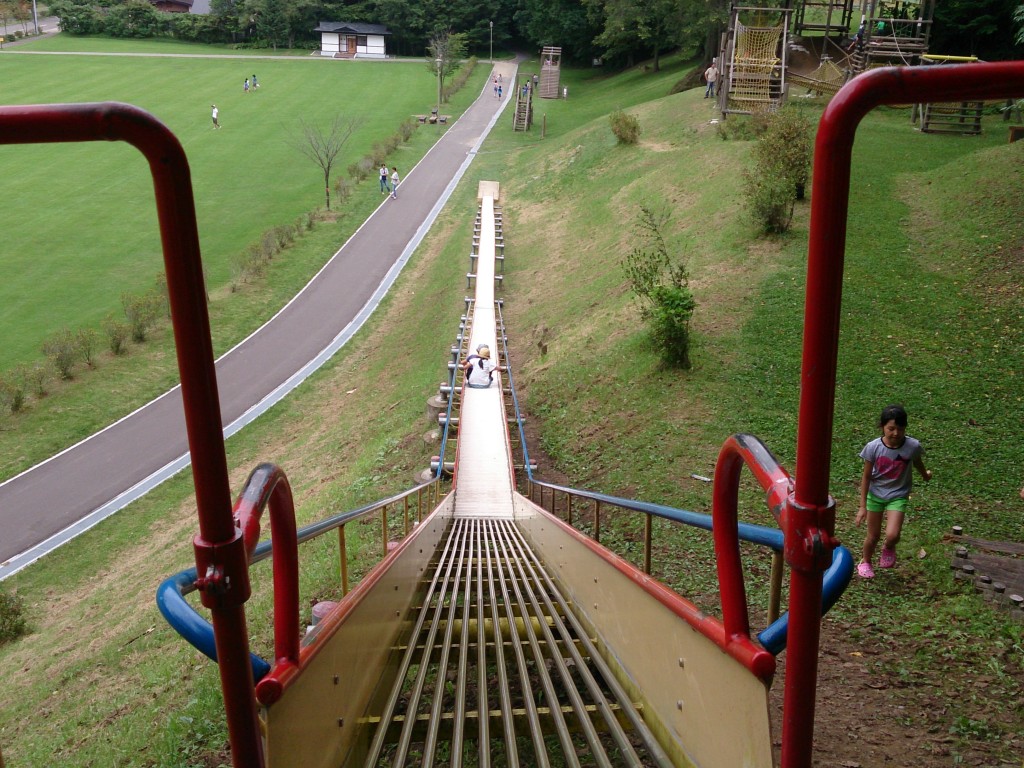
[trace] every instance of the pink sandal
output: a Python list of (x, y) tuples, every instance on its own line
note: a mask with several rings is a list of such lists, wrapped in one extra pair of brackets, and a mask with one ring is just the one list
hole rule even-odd
[(894, 549), (888, 548), (883, 548), (880, 557), (879, 564), (881, 568), (893, 568), (896, 562), (896, 553)]
[(861, 562), (857, 567), (857, 572), (860, 577), (866, 579), (874, 578), (875, 574), (871, 564), (867, 562)]

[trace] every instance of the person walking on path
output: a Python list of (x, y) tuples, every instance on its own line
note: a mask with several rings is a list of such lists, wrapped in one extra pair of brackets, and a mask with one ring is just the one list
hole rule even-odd
[(716, 65), (716, 60), (713, 60), (710, 66), (705, 70), (704, 74), (707, 84), (706, 90), (704, 98), (715, 98), (715, 89), (718, 76), (718, 71)]
[(497, 77), (494, 77), (492, 83), (493, 81), (493, 89), (494, 95), (497, 99), (498, 95), (498, 82)]
[(213, 126), (214, 129), (218, 129), (221, 127), (219, 123), (219, 111), (216, 105), (211, 105), (212, 110), (211, 114)]
[(393, 167), (391, 177), (391, 196), (393, 199), (397, 199), (397, 190), (399, 185), (400, 179), (397, 167)]
[(388, 182), (388, 169), (385, 163), (382, 163), (379, 170), (381, 194), (387, 194), (390, 190)]
[(497, 95), (500, 100), (502, 97), (502, 86), (500, 83), (497, 88)]
[(860, 491), (860, 506), (855, 518), (855, 526), (867, 521), (867, 532), (863, 547), (862, 559), (856, 570), (860, 577), (869, 579), (875, 576), (871, 563), (875, 549), (881, 537), (882, 515), (887, 514), (885, 538), (879, 564), (881, 568), (893, 568), (896, 562), (895, 547), (899, 540), (913, 480), (912, 469), (916, 468), (923, 479), (928, 482), (933, 475), (923, 464), (923, 450), (919, 441), (906, 435), (907, 413), (901, 405), (890, 405), (883, 409), (879, 421), (881, 436), (868, 443), (859, 455), (864, 462)]

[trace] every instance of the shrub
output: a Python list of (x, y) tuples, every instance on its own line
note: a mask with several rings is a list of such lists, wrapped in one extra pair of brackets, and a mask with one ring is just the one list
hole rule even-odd
[(366, 156), (351, 164), (347, 169), (348, 175), (358, 182), (365, 180), (376, 168), (378, 164), (374, 163), (372, 157)]
[(743, 189), (749, 213), (764, 233), (782, 233), (788, 230), (791, 223), (796, 200), (795, 188), (790, 180), (770, 169), (755, 168), (743, 172)]
[(87, 328), (78, 330), (75, 339), (79, 357), (90, 367), (94, 367), (94, 357), (96, 348), (98, 341), (98, 334), (93, 328)]
[(38, 399), (47, 396), (50, 379), (50, 371), (48, 366), (41, 362), (37, 362), (31, 366), (23, 367), (25, 385)]
[(772, 167), (776, 173), (785, 177), (796, 189), (804, 187), (808, 179), (813, 151), (813, 126), (800, 110), (792, 106), (786, 106), (767, 117), (767, 126), (754, 148), (753, 155), (757, 164), (764, 167)]
[(153, 327), (160, 312), (160, 297), (153, 293), (139, 296), (126, 293), (121, 296), (123, 310), (130, 329), (132, 339), (138, 343), (144, 342), (150, 329)]
[(25, 633), (27, 626), (24, 614), (24, 600), (15, 593), (0, 587), (0, 644), (12, 641)]
[(636, 117), (628, 114), (618, 109), (609, 116), (612, 131), (620, 144), (637, 144), (641, 133), (639, 122)]
[(664, 362), (671, 367), (676, 367), (689, 370), (692, 366), (689, 350), (690, 346), (689, 324), (696, 305), (692, 292), (686, 286), (666, 285), (657, 285), (651, 293), (651, 305), (648, 310), (652, 339), (660, 351)]
[(623, 259), (622, 267), (641, 306), (641, 315), (650, 325), (652, 340), (658, 349), (663, 362), (670, 367), (686, 369), (691, 368), (689, 326), (696, 304), (688, 285), (688, 272), (682, 260), (670, 256), (663, 232), (668, 220), (668, 212), (656, 212), (649, 206), (641, 205), (637, 229), (638, 238), (648, 246), (635, 248)]
[(813, 126), (795, 107), (785, 107), (766, 117), (766, 129), (755, 144), (752, 154), (754, 165), (743, 174), (744, 189), (748, 210), (764, 233), (782, 233), (789, 229), (796, 200), (801, 197), (808, 178), (813, 147)]
[[(336, 197), (339, 207), (343, 205), (350, 199), (354, 189), (354, 183), (351, 179), (345, 178), (339, 178), (335, 184), (335, 189)], [(310, 221), (310, 228), (312, 228), (313, 220), (311, 216)]]
[(19, 368), (0, 377), (0, 411), (13, 414), (21, 411), (24, 406), (26, 394), (26, 384), (23, 370)]
[(45, 340), (42, 346), (42, 351), (62, 379), (67, 380), (71, 379), (73, 367), (79, 356), (79, 349), (76, 337), (69, 329), (65, 327)]
[(409, 118), (402, 122), (399, 128), (399, 132), (402, 138), (403, 142), (407, 142), (415, 132), (418, 124), (415, 120)]
[(115, 355), (121, 355), (127, 353), (127, 341), (131, 333), (131, 329), (129, 325), (112, 317), (108, 317), (103, 324), (103, 330), (107, 337), (109, 350)]

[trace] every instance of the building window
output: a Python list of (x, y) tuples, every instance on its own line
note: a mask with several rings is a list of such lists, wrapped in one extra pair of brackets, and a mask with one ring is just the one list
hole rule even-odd
[(363, 35), (359, 35), (361, 36), (357, 36), (356, 41), (357, 47), (362, 48), (366, 48), (367, 44), (367, 36)]

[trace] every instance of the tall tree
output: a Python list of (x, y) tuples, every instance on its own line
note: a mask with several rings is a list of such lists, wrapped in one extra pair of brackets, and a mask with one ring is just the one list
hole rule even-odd
[(439, 106), (444, 94), (443, 83), (449, 77), (458, 69), (466, 55), (466, 35), (462, 33), (453, 33), (450, 28), (436, 31), (431, 37), (427, 47), (426, 67), (438, 77), (438, 96)]
[(544, 46), (558, 46), (562, 48), (563, 59), (586, 61), (593, 57), (596, 50), (593, 40), (602, 32), (603, 20), (600, 4), (593, 8), (581, 0), (523, 0), (521, 8), (514, 14), (516, 25), (521, 34), (538, 49)]
[(682, 0), (588, 0), (592, 7), (598, 7), (603, 11), (604, 29), (594, 42), (604, 48), (608, 55), (615, 59), (625, 58), (627, 65), (631, 65), (635, 54), (642, 52), (652, 58), (655, 71), (660, 70), (660, 56), (663, 51), (679, 47), (686, 31), (686, 14), (687, 4)]
[(261, 0), (255, 7), (255, 31), (258, 39), (265, 41), (276, 50), (278, 46), (287, 42), (289, 38), (288, 8), (284, 0)]
[(324, 180), (326, 208), (330, 210), (330, 176), (333, 168), (336, 164), (340, 153), (352, 135), (363, 124), (363, 119), (356, 117), (345, 119), (339, 114), (335, 116), (329, 128), (310, 124), (301, 119), (299, 122), (301, 135), (293, 137), (292, 143), (295, 148), (318, 165), (322, 171)]
[(1012, 19), (1020, 0), (943, 0), (936, 3), (933, 30), (928, 48), (932, 53), (952, 55), (974, 55), (985, 60), (1005, 60), (1015, 57), (1014, 46), (1015, 40)]

